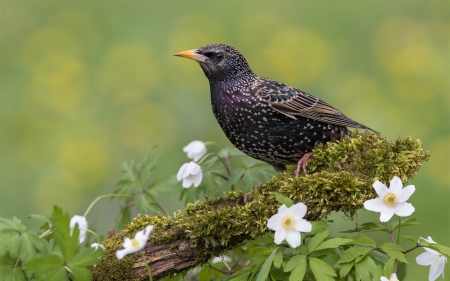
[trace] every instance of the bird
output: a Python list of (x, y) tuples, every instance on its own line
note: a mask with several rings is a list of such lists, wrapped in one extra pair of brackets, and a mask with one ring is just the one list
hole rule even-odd
[(303, 91), (281, 82), (258, 76), (253, 72), (244, 56), (235, 48), (226, 44), (208, 44), (195, 49), (178, 52), (174, 56), (188, 58), (198, 62), (209, 82), (212, 110), (221, 128), (231, 143), (242, 152), (256, 159), (272, 165), (277, 172), (286, 171), (286, 165), (297, 165), (294, 176), (298, 177), (301, 171), (307, 174), (306, 164), (313, 155), (312, 151), (314, 147), (320, 144), (337, 141), (347, 136), (350, 132), (348, 128), (357, 128), (366, 130), (375, 131), (347, 117), (339, 110), (322, 100)]

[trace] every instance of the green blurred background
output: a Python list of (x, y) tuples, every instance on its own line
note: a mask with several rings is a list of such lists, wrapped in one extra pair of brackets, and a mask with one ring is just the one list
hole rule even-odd
[[(81, 214), (96, 196), (111, 192), (120, 175), (120, 163), (135, 156), (138, 160), (156, 144), (162, 154), (155, 180), (167, 180), (187, 160), (181, 148), (193, 139), (214, 141), (224, 145), (230, 145), (211, 112), (208, 82), (196, 62), (171, 56), (177, 52), (210, 43), (227, 43), (241, 51), (257, 74), (287, 83), (326, 100), (352, 118), (380, 132), (390, 140), (408, 137), (419, 138), (432, 156), (411, 183), (418, 189), (409, 201), (417, 208), (414, 214), (422, 224), (404, 231), (415, 237), (431, 235), (435, 241), (450, 245), (450, 225), (449, 46), (449, 5), (447, 1), (144, 1), (64, 1), (54, 0), (42, 1), (2, 0), (1, 5), (1, 27), (0, 180), (0, 217), (16, 216), (30, 224), (27, 216), (34, 213), (49, 215), (54, 203), (74, 214)], [(114, 226), (114, 216), (118, 206), (105, 200), (97, 205), (87, 218), (102, 233)], [(180, 184), (160, 198), (162, 205), (173, 211), (183, 207), (179, 200)], [(410, 256), (411, 266), (408, 270), (415, 280), (425, 280), (429, 269), (417, 266), (414, 259), (422, 250), (417, 250)], [(358, 223), (367, 219), (378, 220), (378, 213), (360, 212)], [(342, 214), (334, 214), (333, 218), (352, 227)], [(341, 226), (333, 225), (336, 232)]]

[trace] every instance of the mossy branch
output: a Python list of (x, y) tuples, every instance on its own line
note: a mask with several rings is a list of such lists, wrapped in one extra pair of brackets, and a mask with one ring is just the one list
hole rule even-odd
[(106, 250), (101, 264), (92, 269), (95, 280), (147, 280), (145, 265), (140, 255), (131, 255), (121, 260), (116, 259), (115, 251), (121, 248), (124, 237), (131, 237), (150, 223), (155, 227), (145, 248), (145, 255), (155, 278), (159, 279), (165, 276), (184, 272), (193, 267), (206, 263), (211, 257), (220, 255), (239, 246), (246, 240), (261, 237), (268, 232), (266, 225), (268, 218), (274, 214), (280, 205), (271, 192), (276, 191), (290, 198), (295, 202), (304, 202), (308, 207), (307, 220), (320, 220), (334, 211), (341, 211), (350, 216), (363, 206), (363, 201), (376, 197), (372, 185), (376, 179), (388, 183), (393, 176), (397, 175), (405, 182), (412, 178), (430, 155), (422, 149), (421, 141), (409, 138), (390, 142), (374, 134), (354, 132), (350, 136), (336, 143), (330, 143), (315, 148), (313, 157), (308, 163), (309, 174), (293, 178), (293, 169), (280, 173), (265, 184), (253, 187), (248, 196), (250, 202), (245, 205), (243, 192), (228, 192), (224, 198), (207, 198), (205, 202), (190, 204), (172, 217), (166, 217), (161, 215), (137, 217), (123, 231), (103, 242)]

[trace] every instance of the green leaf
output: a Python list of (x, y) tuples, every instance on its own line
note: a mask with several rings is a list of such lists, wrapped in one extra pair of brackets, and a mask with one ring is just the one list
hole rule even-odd
[(78, 245), (78, 241), (79, 233), (78, 224), (75, 225), (72, 236), (70, 234), (70, 217), (67, 212), (63, 213), (62, 209), (58, 206), (54, 206), (52, 215), (51, 219), (50, 219), (53, 225), (54, 240), (56, 245), (60, 247), (61, 251), (64, 261), (68, 261), (76, 251)]
[(360, 235), (362, 236), (354, 236), (353, 239), (353, 243), (351, 244), (363, 245), (373, 247), (377, 246), (376, 245), (375, 241), (369, 237)]
[(322, 232), (328, 229), (328, 223), (325, 221), (310, 221), (311, 225), (312, 225), (312, 229), (311, 233), (313, 234), (317, 234)]
[[(233, 277), (234, 278), (228, 281), (230, 281), (234, 279), (236, 277), (241, 276), (239, 275), (244, 275), (248, 277), (248, 275), (250, 275), (254, 269), (255, 267), (254, 265), (250, 265), (250, 266), (240, 269), (242, 270), (237, 271), (232, 275)], [(248, 278), (244, 279), (247, 280), (247, 279)]]
[(0, 266), (13, 266), (15, 263), (15, 259), (11, 257), (9, 251), (7, 251), (4, 255), (0, 255)]
[(431, 242), (428, 246), (428, 248), (430, 248), (439, 252), (449, 258), (450, 258), (450, 248), (439, 244), (431, 244)]
[[(417, 225), (421, 224), (419, 223), (415, 220), (417, 219), (413, 217), (411, 218), (406, 218), (402, 220), (401, 221), (401, 227), (414, 226), (412, 225)], [(391, 223), (392, 230), (398, 229), (399, 225), (398, 221)]]
[(92, 274), (92, 272), (86, 267), (69, 267), (69, 268), (71, 272), (69, 273), (71, 278), (70, 280), (73, 281), (86, 281), (91, 280), (93, 279)]
[(328, 240), (327, 240), (320, 244), (314, 251), (317, 251), (325, 249), (333, 249), (338, 247), (342, 245), (344, 245), (353, 241), (352, 239), (342, 238), (333, 238)]
[(340, 263), (348, 263), (354, 261), (358, 259), (359, 260), (363, 258), (372, 250), (372, 248), (360, 247), (351, 247), (343, 252), (339, 261), (337, 262)]
[(235, 184), (241, 179), (244, 174), (246, 170), (242, 168), (238, 168), (234, 170), (233, 171), (231, 175), (228, 180), (228, 185), (231, 186)]
[(384, 276), (390, 277), (393, 272), (395, 262), (395, 258), (390, 258), (385, 264), (384, 266), (383, 273)]
[(274, 259), (276, 253), (278, 249), (278, 247), (274, 249), (272, 253), (267, 259), (262, 266), (260, 271), (258, 275), (257, 276), (256, 281), (263, 281), (267, 279), (270, 269)]
[(296, 267), (304, 263), (306, 264), (306, 256), (304, 255), (295, 255), (297, 256), (293, 256), (288, 262), (284, 268), (284, 271), (287, 272), (291, 271)]
[(356, 280), (361, 280), (365, 281), (366, 280), (371, 280), (370, 275), (374, 275), (378, 269), (376, 264), (375, 263), (369, 256), (365, 256), (363, 259), (355, 264), (356, 278)]
[(389, 257), (391, 257), (396, 259), (402, 262), (407, 263), (408, 263), (404, 254), (399, 251), (395, 250), (387, 249), (383, 249)]
[(353, 230), (341, 231), (341, 233), (360, 233), (369, 232), (380, 231), (384, 232), (388, 230), (387, 229), (383, 224), (379, 223), (364, 223), (359, 227)]
[(348, 275), (349, 271), (350, 272), (354, 265), (354, 262), (349, 262), (351, 263), (346, 263), (342, 265), (341, 266), (339, 273), (340, 278), (343, 278)]
[(383, 250), (388, 249), (399, 251), (404, 251), (403, 247), (397, 244), (390, 242), (386, 242), (388, 243), (385, 243), (379, 246), (383, 249)]
[(276, 198), (276, 199), (280, 204), (285, 205), (289, 208), (290, 207), (294, 204), (292, 200), (290, 198), (286, 197), (281, 194), (277, 192), (272, 192), (272, 193)]
[[(243, 270), (239, 270), (241, 271), (236, 272), (231, 279), (227, 280), (230, 281), (247, 281), (249, 276), (252, 273), (250, 272), (246, 272), (243, 274), (239, 275), (237, 274)], [(253, 267), (249, 267), (249, 268), (253, 270)]]
[(276, 256), (275, 254), (273, 265), (278, 268), (280, 268), (283, 262), (283, 255), (281, 251), (277, 251)]
[(138, 212), (143, 213), (148, 213), (151, 211), (155, 212), (158, 211), (158, 210), (155, 199), (154, 198), (151, 194), (145, 193), (144, 193), (137, 197), (136, 206)]
[(256, 257), (268, 257), (276, 247), (274, 244), (270, 244), (272, 245), (263, 246), (259, 245), (254, 245), (248, 248), (245, 254), (245, 257), (249, 259), (252, 259)]
[(90, 266), (101, 263), (101, 258), (104, 252), (102, 248), (100, 246), (96, 251), (94, 248), (88, 247), (87, 248), (83, 248), (72, 257), (68, 263), (68, 267), (72, 269), (74, 267), (85, 267)]
[(316, 280), (327, 281), (329, 280), (332, 281), (335, 279), (331, 277), (336, 277), (337, 275), (333, 268), (328, 264), (319, 259), (315, 258), (310, 258), (309, 262), (310, 266), (311, 269), (316, 279)]
[(418, 244), (418, 243), (415, 238), (414, 238), (411, 236), (406, 235), (402, 237), (404, 237), (404, 238), (411, 241), (416, 244)]
[(399, 251), (403, 251), (403, 249), (400, 245), (389, 242), (381, 245), (380, 247), (388, 256), (393, 257), (402, 262), (407, 263), (408, 263), (404, 254)]
[(205, 267), (200, 271), (199, 276), (199, 281), (208, 281), (212, 280), (213, 271), (212, 270), (210, 267)]
[(36, 250), (43, 252), (47, 251), (46, 250), (44, 241), (32, 230), (26, 230), (26, 226), (22, 225), (20, 220), (16, 218), (11, 219), (0, 218), (0, 255), (4, 256), (8, 248), (10, 255), (14, 258), (18, 257), (24, 262), (32, 259), (37, 255)]
[(52, 254), (39, 254), (36, 258), (25, 264), (25, 267), (32, 272), (41, 280), (68, 280), (64, 266), (64, 260), (60, 256)]
[(21, 269), (20, 267), (15, 267), (7, 266), (3, 268), (0, 268), (0, 277), (1, 275), (3, 281), (26, 281), (27, 279), (24, 273)]
[(306, 258), (307, 257), (302, 255), (301, 257), (303, 257), (297, 264), (297, 265), (294, 269), (289, 277), (289, 281), (302, 281), (304, 277), (306, 270), (307, 263)]
[(312, 238), (311, 239), (308, 243), (308, 249), (311, 254), (316, 248), (325, 238), (329, 236), (329, 232), (330, 231), (326, 230), (322, 232), (318, 234), (317, 234)]
[(30, 218), (34, 218), (45, 222), (49, 224), (49, 228), (53, 227), (52, 226), (50, 220), (46, 217), (42, 215), (37, 214), (33, 214), (28, 217)]

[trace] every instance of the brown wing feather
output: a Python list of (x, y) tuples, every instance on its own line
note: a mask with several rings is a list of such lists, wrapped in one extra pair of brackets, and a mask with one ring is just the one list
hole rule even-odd
[(269, 103), (272, 108), (281, 113), (291, 117), (300, 116), (331, 124), (342, 126), (373, 130), (345, 116), (342, 112), (316, 97), (282, 83), (264, 78), (260, 78), (251, 88), (251, 92), (258, 98), (264, 100)]

